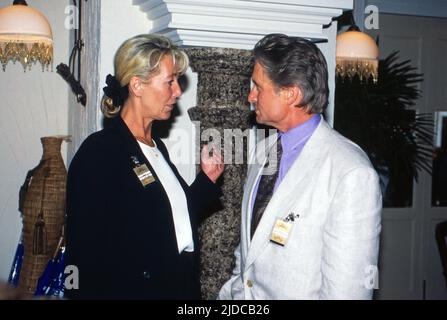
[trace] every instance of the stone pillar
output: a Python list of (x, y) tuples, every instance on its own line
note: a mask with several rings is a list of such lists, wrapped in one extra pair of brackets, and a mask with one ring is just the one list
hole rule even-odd
[[(219, 182), (222, 184), (223, 194), (221, 201), (224, 208), (207, 219), (202, 225), (199, 231), (201, 240), (201, 265), (202, 269), (201, 278), (202, 295), (204, 299), (215, 299), (221, 287), (230, 277), (234, 264), (234, 249), (239, 244), (241, 204), (243, 189), (247, 166), (247, 148), (250, 110), (247, 98), (250, 88), (250, 79), (253, 65), (251, 52), (246, 50), (219, 48), (190, 48), (186, 50), (191, 62), (191, 67), (198, 75), (197, 106), (188, 110), (191, 121), (198, 121), (200, 125), (200, 138), (206, 136), (206, 130), (215, 129), (220, 133), (222, 149), (225, 145), (225, 171)], [(235, 156), (235, 152), (239, 153), (243, 152), (243, 162)], [(232, 138), (230, 133), (235, 134), (236, 138)], [(207, 138), (201, 145), (209, 141)], [(241, 133), (245, 135), (243, 139)], [(230, 161), (230, 152), (232, 156)]]

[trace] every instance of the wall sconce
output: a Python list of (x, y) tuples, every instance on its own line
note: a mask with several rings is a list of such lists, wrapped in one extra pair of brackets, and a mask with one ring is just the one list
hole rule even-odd
[(12, 5), (0, 9), (0, 59), (4, 72), (7, 64), (11, 60), (15, 63), (20, 60), (25, 72), (27, 68), (31, 70), (31, 65), (38, 61), (42, 64), (42, 69), (48, 69), (53, 60), (53, 39), (51, 27), (48, 21), (41, 12), (28, 6), (25, 0), (15, 0)]
[(351, 10), (351, 26), (347, 31), (338, 35), (336, 39), (336, 75), (340, 77), (346, 77), (350, 79), (357, 75), (360, 79), (360, 81), (372, 79), (375, 84), (378, 79), (378, 64), (379, 50), (377, 45), (373, 38), (366, 34), (359, 31), (359, 28), (355, 24)]

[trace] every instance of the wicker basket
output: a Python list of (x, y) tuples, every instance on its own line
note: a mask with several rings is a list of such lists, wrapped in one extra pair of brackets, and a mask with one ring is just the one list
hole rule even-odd
[(39, 278), (57, 246), (64, 220), (65, 215), (66, 181), (67, 172), (60, 151), (62, 141), (66, 139), (63, 137), (43, 137), (41, 140), (43, 147), (43, 155), (39, 166), (35, 168), (24, 196), (23, 211), (23, 233), (24, 255), (22, 267), (19, 282), (19, 288), (24, 291), (30, 293), (34, 293)]

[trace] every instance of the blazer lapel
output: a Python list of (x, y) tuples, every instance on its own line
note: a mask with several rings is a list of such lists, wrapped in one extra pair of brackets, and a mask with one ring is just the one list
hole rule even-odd
[[(142, 163), (146, 164), (148, 168), (153, 175), (156, 181), (158, 182), (160, 181), (155, 171), (141, 149), (137, 141), (130, 130), (125, 123), (121, 116), (117, 116), (114, 120), (114, 127), (118, 132), (121, 139), (122, 143), (121, 147), (127, 151), (128, 157), (128, 161), (130, 168), (133, 165), (131, 160), (131, 156), (135, 156)], [(153, 139), (156, 140), (156, 138)]]
[(244, 190), (242, 209), (242, 217), (246, 217), (242, 222), (241, 228), (247, 232), (241, 232), (241, 235), (245, 235), (245, 237), (241, 239), (242, 245), (241, 249), (245, 252), (247, 252), (251, 241), (250, 234), (252, 211), (253, 202), (252, 204), (253, 193), (255, 188), (256, 183), (259, 179), (263, 168), (267, 160), (268, 151), (273, 145), (277, 139), (277, 134), (273, 134), (265, 139), (263, 143), (258, 144), (256, 151), (252, 158), (250, 159), (248, 172), (247, 179)]
[[(250, 266), (264, 249), (269, 242), (271, 233), (276, 219), (280, 218), (284, 218), (291, 212), (292, 208), (296, 210), (296, 204), (300, 202), (300, 189), (307, 185), (307, 181), (313, 178), (313, 173), (318, 170), (325, 157), (323, 155), (327, 150), (327, 145), (323, 142), (331, 129), (327, 123), (322, 120), (312, 136), (306, 144), (299, 157), (293, 164), (272, 197), (266, 209), (249, 246), (247, 259), (245, 269)], [(246, 236), (250, 237), (250, 223), (245, 227)]]

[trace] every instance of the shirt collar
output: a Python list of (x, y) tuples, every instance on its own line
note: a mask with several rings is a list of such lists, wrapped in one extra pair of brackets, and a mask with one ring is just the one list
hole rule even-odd
[(318, 126), (321, 120), (320, 114), (315, 114), (305, 122), (283, 133), (279, 133), (279, 137), (281, 138), (281, 142), (283, 150), (283, 153), (287, 153), (297, 148), (309, 138), (313, 133)]

